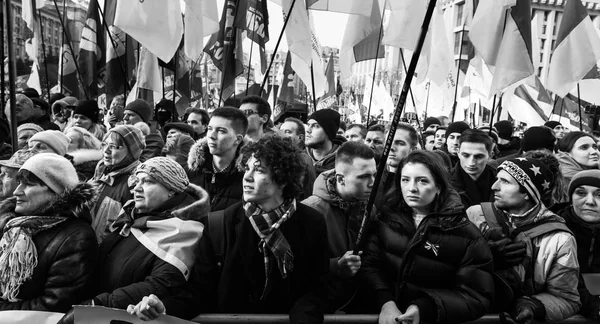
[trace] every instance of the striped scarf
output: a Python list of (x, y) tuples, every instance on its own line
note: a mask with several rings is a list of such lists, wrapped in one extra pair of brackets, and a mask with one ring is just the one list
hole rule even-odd
[(255, 231), (260, 236), (259, 250), (264, 254), (265, 274), (265, 283), (261, 299), (262, 300), (267, 289), (269, 281), (268, 279), (271, 267), (271, 263), (269, 250), (275, 258), (277, 262), (282, 278), (287, 278), (288, 273), (293, 272), (293, 261), (294, 257), (288, 242), (281, 232), (280, 227), (296, 210), (296, 200), (292, 199), (287, 201), (272, 211), (263, 213), (262, 209), (255, 204), (247, 202), (243, 205), (245, 212)]
[(37, 251), (34, 243), (31, 237), (42, 231), (47, 230), (62, 223), (68, 219), (67, 217), (43, 216), (18, 216), (8, 221), (4, 229), (4, 232), (0, 241), (0, 299), (11, 302), (19, 301), (17, 298), (21, 284), (31, 277), (37, 264)]

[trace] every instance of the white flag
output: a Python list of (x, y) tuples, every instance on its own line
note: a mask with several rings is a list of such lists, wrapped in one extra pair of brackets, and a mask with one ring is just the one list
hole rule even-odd
[(204, 47), (203, 38), (217, 32), (219, 29), (219, 18), (217, 8), (216, 0), (184, 0), (185, 4), (185, 13), (184, 18), (185, 32), (184, 49), (185, 53), (192, 61), (196, 61), (200, 56)]

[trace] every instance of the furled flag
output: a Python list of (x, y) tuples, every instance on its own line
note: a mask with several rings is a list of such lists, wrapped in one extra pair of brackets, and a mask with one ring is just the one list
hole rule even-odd
[(63, 39), (61, 51), (61, 57), (59, 61), (58, 74), (58, 79), (61, 85), (61, 89), (60, 92), (79, 98), (80, 97), (79, 82), (77, 72), (75, 55), (71, 50), (69, 43), (72, 39), (78, 39), (74, 32), (73, 22), (66, 17), (65, 18), (65, 26), (67, 26), (66, 30), (63, 31)]
[(370, 59), (383, 58), (385, 54), (384, 45), (376, 46), (380, 43), (381, 27), (381, 23), (383, 8), (380, 8), (378, 1), (374, 1), (371, 10), (370, 16), (351, 15), (348, 20), (340, 51), (339, 62), (342, 78), (346, 79), (352, 76), (352, 67), (354, 63)]
[(185, 9), (184, 22), (185, 28), (184, 39), (185, 37), (184, 46), (185, 53), (191, 60), (196, 61), (200, 57), (203, 49), (203, 38), (218, 32), (219, 28), (218, 15), (216, 0), (184, 0), (185, 4)]
[(235, 24), (236, 27), (247, 31), (247, 37), (258, 45), (259, 49), (261, 64), (261, 70), (263, 74), (266, 72), (267, 66), (267, 60), (265, 50), (265, 43), (269, 41), (269, 35), (268, 28), (269, 20), (266, 0), (246, 0), (240, 2), (239, 6), (240, 13), (246, 13), (244, 14), (239, 14)]
[(234, 20), (238, 6), (238, 0), (227, 0), (225, 3), (220, 23), (220, 27), (219, 31), (211, 36), (204, 49), (204, 50), (211, 58), (215, 66), (223, 72), (222, 81), (221, 97), (223, 101), (227, 100), (234, 92), (235, 88), (235, 78), (243, 72), (243, 55), (241, 43), (241, 30), (234, 27)]
[(77, 61), (80, 69), (82, 85), (85, 94), (90, 98), (95, 98), (98, 94), (98, 86), (99, 82), (103, 82), (106, 62), (105, 57), (105, 49), (103, 25), (101, 25), (98, 5), (98, 1), (90, 1), (85, 24), (82, 30)]
[(493, 1), (483, 1), (479, 4), (472, 21), (469, 37), (473, 45), (493, 73), (493, 77), (490, 94), (495, 94), (505, 89), (509, 86), (526, 78), (534, 73), (532, 58), (531, 33), (531, 0), (495, 0)]
[(314, 10), (328, 11), (342, 13), (350, 14), (363, 15), (367, 16), (369, 14), (374, 2), (379, 0), (306, 0), (307, 8)]
[(563, 97), (572, 90), (577, 83), (584, 78), (600, 59), (600, 39), (586, 10), (580, 0), (568, 0), (565, 5), (563, 18), (558, 33), (556, 41), (556, 45), (553, 51), (549, 67), (547, 82), (547, 88), (558, 96)]
[(31, 73), (27, 82), (27, 86), (31, 88), (36, 89), (41, 95), (42, 91), (40, 81), (39, 73), (39, 69), (38, 62), (34, 61), (32, 66)]
[(181, 16), (181, 8), (180, 1), (118, 1), (115, 16), (114, 24), (136, 40), (163, 61), (168, 61), (174, 56), (175, 52), (179, 47), (183, 34), (183, 20)]
[(328, 91), (324, 96), (319, 99), (317, 106), (317, 110), (329, 108), (335, 103), (336, 99), (336, 89), (334, 67), (334, 63), (333, 54), (332, 52), (328, 63), (325, 74), (327, 79), (327, 83)]

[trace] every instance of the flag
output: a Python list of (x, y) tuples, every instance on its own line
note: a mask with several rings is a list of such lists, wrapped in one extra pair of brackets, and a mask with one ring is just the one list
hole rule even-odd
[(195, 62), (201, 55), (203, 48), (203, 38), (218, 32), (219, 28), (218, 15), (216, 0), (184, 0), (185, 6), (184, 24), (185, 28), (184, 39), (184, 51), (187, 56)]
[(323, 70), (323, 64), (321, 55), (322, 50), (314, 31), (314, 27), (309, 19), (309, 17), (304, 0), (297, 0), (292, 8), (293, 0), (282, 0), (282, 8), (284, 20), (290, 15), (287, 26), (285, 30), (288, 48), (291, 53), (292, 61), (292, 68), (303, 82), (310, 87), (314, 81), (315, 96), (320, 97), (326, 90), (326, 82)]
[(183, 34), (183, 21), (181, 15), (181, 10), (180, 1), (129, 1), (118, 1), (116, 9), (114, 25), (118, 27), (136, 40), (163, 61), (168, 61), (174, 56), (175, 52), (179, 47)]
[(502, 97), (503, 101), (503, 106), (507, 109), (509, 114), (515, 119), (526, 123), (529, 125), (543, 125), (551, 114), (552, 110), (552, 105), (537, 100), (538, 93), (537, 90), (526, 83), (518, 85), (514, 85), (508, 88), (504, 93)]
[(137, 80), (136, 85), (138, 88), (150, 90), (157, 92), (162, 92), (162, 76), (159, 67), (157, 57), (150, 50), (143, 46), (140, 51), (139, 57), (139, 61), (137, 69)]
[(350, 14), (361, 15), (368, 15), (374, 2), (379, 0), (307, 0), (306, 4), (308, 9), (327, 11)]
[[(290, 103), (294, 103), (294, 79), (295, 73), (291, 66), (292, 57), (291, 59), (291, 53), (288, 51), (283, 71), (283, 78), (280, 91), (279, 96), (277, 101), (281, 101)], [(273, 119), (277, 121), (277, 118)]]
[(568, 0), (565, 5), (563, 18), (558, 33), (556, 41), (556, 45), (553, 51), (549, 67), (547, 82), (547, 88), (558, 96), (563, 97), (596, 66), (596, 62), (600, 60), (600, 38), (585, 8), (580, 0)]
[(242, 74), (244, 69), (243, 62), (243, 54), (241, 44), (241, 30), (233, 27), (234, 19), (238, 5), (238, 0), (226, 0), (220, 23), (220, 30), (216, 33), (212, 34), (204, 49), (204, 50), (212, 59), (215, 66), (223, 72), (222, 79), (222, 87), (221, 91), (223, 101), (227, 100), (234, 92), (235, 88), (235, 79), (238, 75)]
[(63, 31), (63, 39), (61, 51), (61, 57), (59, 61), (58, 74), (58, 79), (61, 84), (61, 88), (60, 92), (79, 98), (80, 97), (79, 86), (79, 82), (77, 73), (75, 56), (69, 45), (69, 41), (75, 38), (73, 25), (72, 27), (73, 22), (66, 17), (65, 18), (65, 26), (67, 26), (66, 30)]
[[(440, 87), (443, 87), (449, 79), (451, 84), (455, 85), (456, 80), (453, 75), (454, 65), (454, 55), (448, 38), (448, 34), (446, 30), (440, 1), (434, 11), (429, 32), (427, 33), (426, 38), (417, 67), (417, 83), (421, 83), (427, 78)], [(452, 90), (455, 88), (452, 85)]]
[(247, 0), (240, 2), (240, 12), (245, 14), (239, 14), (235, 25), (236, 27), (247, 31), (247, 37), (258, 45), (261, 63), (261, 70), (263, 74), (266, 72), (267, 66), (267, 62), (265, 50), (265, 44), (269, 39), (268, 26), (269, 20), (266, 0)]
[(102, 82), (105, 70), (105, 48), (103, 27), (100, 22), (100, 18), (98, 5), (98, 1), (90, 1), (85, 24), (82, 30), (77, 61), (80, 69), (82, 85), (88, 98), (95, 98), (98, 94), (98, 87), (99, 81)]
[(417, 43), (423, 21), (425, 17), (427, 6), (427, 1), (399, 0), (395, 2), (391, 1), (387, 3), (390, 11), (389, 21), (394, 23), (389, 23), (384, 31), (384, 35), (382, 39), (382, 44), (397, 47), (414, 51)]
[(29, 29), (33, 32), (33, 37), (26, 41), (30, 46), (28, 51), (27, 48), (27, 43), (26, 46), (26, 52), (32, 61), (37, 61), (39, 57), (38, 48), (39, 50), (40, 29), (40, 25), (38, 19), (37, 10), (41, 9), (45, 4), (45, 0), (22, 0), (22, 15), (21, 17), (26, 24)]
[(336, 95), (336, 89), (334, 69), (334, 63), (333, 54), (332, 52), (328, 63), (325, 74), (327, 79), (327, 86), (328, 90), (326, 94), (322, 97), (320, 99), (317, 105), (317, 110), (329, 108), (335, 103)]
[(491, 94), (495, 94), (505, 89), (509, 86), (526, 78), (534, 73), (532, 57), (531, 34), (531, 0), (495, 0), (493, 1), (485, 1), (479, 4), (474, 16), (470, 30), (469, 37), (473, 45), (493, 73), (493, 78), (491, 88)]
[(29, 87), (37, 90), (39, 94), (42, 94), (41, 84), (40, 83), (39, 71), (38, 62), (34, 61), (32, 66), (31, 73), (27, 82), (27, 86)]
[(580, 124), (580, 119), (583, 118), (582, 123), (583, 131), (587, 132), (591, 132), (594, 126), (593, 123), (594, 118), (590, 118), (590, 114), (585, 113), (583, 107), (592, 104), (582, 99), (579, 99), (582, 107), (581, 112), (581, 116), (580, 114), (578, 98), (569, 93), (563, 98), (558, 98), (553, 114), (552, 120), (559, 120), (563, 118), (569, 120), (569, 125), (572, 130), (579, 130)]
[[(115, 26), (109, 26), (109, 32), (114, 42), (107, 44), (106, 49), (106, 55), (105, 90), (107, 97), (107, 102), (110, 103), (113, 97), (117, 95), (125, 92), (125, 86), (132, 75), (131, 74), (133, 66), (131, 58), (133, 57), (133, 40), (124, 32)], [(130, 57), (126, 57), (128, 53)]]
[(339, 63), (342, 77), (346, 79), (352, 76), (352, 68), (353, 64), (360, 61), (384, 57), (384, 46), (380, 45), (378, 50), (377, 44), (380, 44), (380, 33), (382, 12), (378, 1), (374, 1), (371, 10), (370, 16), (351, 15), (348, 20), (343, 38), (339, 56)]

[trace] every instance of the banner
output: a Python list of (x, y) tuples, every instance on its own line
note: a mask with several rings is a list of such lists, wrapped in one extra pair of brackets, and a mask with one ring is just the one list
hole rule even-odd
[(235, 25), (236, 27), (247, 31), (247, 37), (252, 41), (259, 45), (261, 65), (261, 72), (264, 74), (267, 68), (267, 62), (265, 50), (265, 43), (269, 41), (269, 37), (268, 26), (269, 20), (266, 0), (247, 0), (240, 2), (240, 13), (246, 13), (244, 14), (239, 14)]

